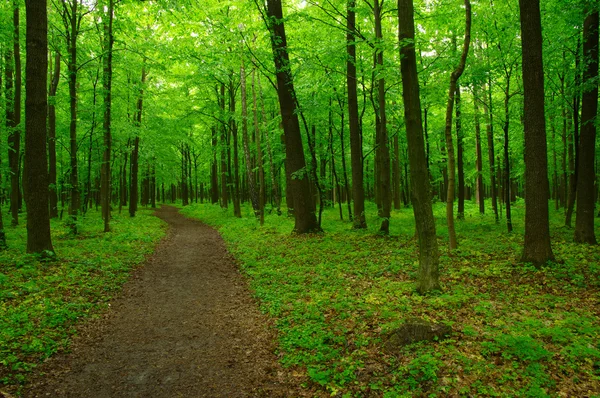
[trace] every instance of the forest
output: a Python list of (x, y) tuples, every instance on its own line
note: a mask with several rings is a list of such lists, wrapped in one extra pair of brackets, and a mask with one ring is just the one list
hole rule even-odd
[[(247, 283), (251, 296), (276, 331), (277, 359), (291, 379), (286, 396), (579, 396), (600, 397), (600, 254), (596, 236), (600, 231), (600, 164), (597, 154), (599, 3), (590, 0), (76, 0), (8, 0), (0, 3), (0, 396), (27, 395), (27, 386), (50, 357), (67, 352), (82, 323), (100, 319), (126, 284), (176, 226), (158, 210), (173, 208), (218, 230)], [(394, 336), (414, 319), (451, 331), (429, 340), (395, 347)]]

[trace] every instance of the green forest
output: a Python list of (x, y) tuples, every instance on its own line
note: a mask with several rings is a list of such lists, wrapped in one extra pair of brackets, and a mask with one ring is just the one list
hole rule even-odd
[[(254, 303), (274, 333), (276, 373), (286, 378), (285, 391), (266, 390), (238, 396), (359, 397), (442, 397), (449, 396), (600, 397), (600, 208), (597, 126), (600, 3), (592, 0), (7, 0), (0, 3), (0, 397), (27, 396), (32, 382), (51, 374), (52, 358), (66, 356), (86, 325), (102, 321), (126, 287), (171, 242), (176, 242), (186, 220), (197, 220), (218, 230)], [(204, 244), (201, 239), (179, 247), (190, 253)], [(200, 385), (196, 394), (155, 396), (233, 396), (203, 394)], [(202, 267), (206, 254), (198, 254), (192, 265)]]

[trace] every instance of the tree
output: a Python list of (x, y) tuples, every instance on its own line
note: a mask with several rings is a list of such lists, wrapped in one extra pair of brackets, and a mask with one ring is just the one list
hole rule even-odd
[(46, 0), (26, 0), (26, 90), (25, 113), (26, 117), (25, 134), (25, 200), (27, 208), (27, 252), (32, 253), (54, 252), (51, 238), (48, 199), (48, 168), (46, 152), (47, 84), (48, 61), (47, 56), (47, 34), (48, 28)]
[(464, 71), (469, 50), (471, 29), (471, 7), (470, 0), (465, 0), (465, 11), (466, 15), (465, 32), (462, 51), (459, 63), (455, 70), (451, 73), (446, 112), (445, 137), (448, 159), (447, 165), (448, 169), (448, 186), (446, 200), (446, 213), (449, 235), (449, 250), (456, 249), (457, 245), (456, 230), (455, 232), (453, 209), (455, 190), (455, 166), (454, 147), (452, 137), (452, 117), (458, 80)]
[(575, 242), (593, 244), (597, 243), (594, 230), (594, 215), (595, 195), (594, 182), (596, 177), (594, 168), (596, 143), (596, 121), (598, 102), (598, 64), (599, 26), (599, 13), (596, 7), (585, 17), (583, 31), (584, 40), (583, 47), (585, 66), (583, 77), (584, 89), (582, 99), (581, 128), (581, 134), (579, 138), (579, 157), (578, 161), (576, 218), (574, 238)]
[(277, 80), (277, 91), (285, 136), (287, 173), (291, 176), (290, 184), (293, 196), (295, 223), (294, 232), (299, 233), (308, 233), (321, 231), (316, 218), (314, 202), (310, 196), (310, 186), (308, 178), (297, 111), (297, 100), (294, 89), (292, 75), (289, 64), (289, 58), (282, 9), (281, 0), (267, 0), (267, 23), (270, 33)]
[(364, 199), (363, 156), (362, 139), (359, 122), (357, 91), (356, 56), (355, 29), (356, 31), (356, 15), (354, 9), (356, 5), (356, 0), (347, 0), (347, 22), (346, 45), (348, 57), (346, 63), (347, 73), (346, 71), (348, 106), (350, 137), (352, 176), (352, 188), (354, 208), (354, 213), (353, 226), (357, 229), (362, 229), (367, 228), (364, 205)]
[(539, 0), (520, 0), (520, 15), (522, 38), (522, 62), (524, 97), (525, 158), (525, 233), (524, 250), (520, 261), (533, 263), (538, 266), (554, 259), (550, 243), (548, 208), (549, 192), (547, 162), (547, 150), (544, 99), (544, 80), (542, 50), (542, 36)]
[(110, 215), (111, 183), (111, 147), (112, 143), (111, 130), (112, 82), (112, 57), (114, 40), (113, 35), (114, 1), (108, 0), (108, 6), (106, 12), (104, 26), (104, 40), (105, 50), (103, 71), (104, 109), (103, 127), (104, 131), (104, 148), (102, 161), (101, 182), (101, 188), (102, 216), (104, 220), (104, 232), (110, 232)]
[(54, 58), (54, 67), (51, 73), (51, 82), (49, 91), (48, 118), (48, 147), (49, 169), (49, 195), (50, 217), (54, 218), (58, 217), (58, 198), (57, 175), (56, 142), (56, 96), (60, 75), (60, 64), (61, 58), (59, 52), (56, 52)]
[[(10, 172), (11, 188), (10, 200), (11, 220), (11, 225), (18, 225), (18, 217), (20, 205), (21, 192), (20, 185), (21, 127), (21, 102), (22, 81), (21, 66), (20, 43), (20, 10), (18, 0), (13, 0), (13, 45), (12, 60), (7, 59), (6, 74), (7, 74), (6, 81), (7, 85), (12, 85), (12, 103), (7, 106), (7, 121), (10, 128), (9, 133), (9, 151), (8, 155)], [(14, 81), (12, 81), (12, 71), (14, 71)], [(8, 111), (12, 104), (12, 110)]]
[(405, 118), (408, 147), (408, 154), (411, 172), (411, 187), (413, 207), (419, 244), (419, 278), (417, 286), (417, 291), (422, 294), (439, 289), (439, 253), (432, 207), (429, 177), (425, 152), (418, 79), (416, 61), (415, 43), (414, 6), (412, 0), (398, 0), (398, 15), (401, 69)]

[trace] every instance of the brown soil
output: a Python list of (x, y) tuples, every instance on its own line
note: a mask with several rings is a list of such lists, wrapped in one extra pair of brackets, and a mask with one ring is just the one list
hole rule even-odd
[(178, 213), (176, 208), (164, 206), (156, 214), (170, 225), (170, 233), (158, 246), (155, 254), (136, 272), (125, 286), (121, 296), (111, 304), (111, 308), (103, 318), (82, 326), (69, 354), (58, 355), (42, 366), (43, 375), (36, 378), (22, 394), (26, 397), (154, 397), (288, 397), (305, 395), (309, 392), (296, 387), (303, 381), (293, 376), (277, 363), (275, 337), (269, 318), (259, 312), (245, 281), (216, 231), (200, 222), (188, 219)]

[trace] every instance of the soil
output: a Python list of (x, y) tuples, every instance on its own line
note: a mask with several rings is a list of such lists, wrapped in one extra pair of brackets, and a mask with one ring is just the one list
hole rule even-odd
[(303, 381), (293, 371), (281, 368), (276, 355), (276, 336), (270, 319), (260, 312), (248, 289), (247, 282), (241, 274), (218, 233), (208, 226), (180, 215), (176, 208), (164, 206), (155, 214), (171, 226), (168, 235), (158, 246), (154, 255), (132, 275), (119, 298), (113, 301), (109, 310), (101, 319), (88, 322), (80, 328), (69, 353), (58, 355), (41, 366), (43, 374), (35, 378), (22, 396), (28, 397), (154, 397), (288, 397), (308, 395), (308, 391), (298, 387)]

